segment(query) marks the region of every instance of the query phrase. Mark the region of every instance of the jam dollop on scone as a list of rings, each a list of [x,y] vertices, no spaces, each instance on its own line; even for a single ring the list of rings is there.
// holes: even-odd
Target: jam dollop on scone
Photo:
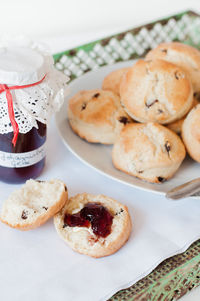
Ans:
[[[136,124],[137,123],[128,125],[122,130],[118,139],[113,147],[112,156],[113,163],[115,167],[129,174],[153,183],[161,183],[172,177],[179,167],[185,157],[185,148],[180,138],[175,133],[163,126],[156,123]]]
[[[124,110],[121,105],[119,96],[110,91],[105,91],[98,89],[94,90],[88,90],[80,91],[69,100],[68,111],[68,119],[72,129],[77,134],[82,138],[89,142],[107,144],[113,144],[116,138],[121,130],[126,124],[131,122],[131,119]]]
[[[54,223],[57,231],[60,236],[73,250],[86,255],[94,257],[101,257],[110,255],[115,252],[124,245],[124,244],[129,238],[132,226],[130,216],[127,207],[108,197],[101,195],[95,195],[83,193],[70,198],[68,203],[63,208],[54,218]]]
[[[157,122],[161,124],[168,124],[183,117],[191,108],[193,101],[193,91],[191,83],[185,72],[179,67],[173,64],[163,60],[155,60],[149,61],[139,60],[129,69],[123,78],[121,84],[120,89],[121,103],[128,114],[134,119],[140,122]]]
[[[79,212],[74,214],[70,214],[66,213],[64,219],[64,227],[68,226],[73,227],[77,226],[80,227],[87,227],[91,226],[93,233],[100,237],[105,237],[110,234],[113,217],[112,215],[105,207],[98,203],[89,203],[84,205],[84,206]]]
[[[161,59],[173,63],[178,66],[182,68],[188,75],[191,80],[193,87],[194,92],[200,92],[200,80],[199,82],[200,74],[200,51],[193,47],[182,43],[174,42],[170,42],[168,43],[162,43],[148,53],[146,57],[147,60]]]

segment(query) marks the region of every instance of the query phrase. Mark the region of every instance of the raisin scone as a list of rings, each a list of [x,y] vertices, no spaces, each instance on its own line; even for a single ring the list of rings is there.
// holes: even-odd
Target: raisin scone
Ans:
[[[173,131],[177,134],[180,135],[182,130],[182,126],[185,119],[188,113],[184,116],[184,117],[171,123],[167,125],[168,128]],[[194,96],[193,104],[190,110],[194,107],[199,103],[198,99],[195,97]]]
[[[118,169],[124,171],[124,172],[142,179],[154,183],[161,183],[173,176],[173,175],[177,170],[185,157],[185,148],[181,140],[174,132],[163,126],[156,123],[138,124],[134,123],[126,126],[121,132],[119,137],[114,145],[112,152],[112,158],[114,166]]]
[[[167,124],[182,118],[191,108],[193,101],[193,91],[191,83],[186,74],[181,68],[171,63],[161,60],[156,60],[150,61],[138,60],[127,72],[121,82],[120,89],[121,103],[128,114],[134,119],[140,122],[156,122],[162,124]]]
[[[113,92],[118,95],[120,95],[120,86],[121,80],[125,73],[128,71],[129,67],[125,67],[127,68],[116,69],[118,70],[113,71],[106,76],[103,81],[102,85],[102,89],[104,90],[108,90]]]
[[[187,150],[187,151],[191,157],[192,158],[196,161],[200,163],[200,103],[193,108],[187,116],[183,123],[182,130],[182,135],[183,141]]]
[[[81,137],[89,142],[107,144],[113,144],[116,138],[121,130],[127,123],[131,122],[131,118],[127,114],[121,106],[119,96],[110,91],[105,91],[98,89],[93,90],[88,90],[80,91],[69,100],[68,111],[68,116],[69,122],[73,131]]]
[[[103,195],[94,195],[86,193],[82,193],[70,198],[69,201],[54,218],[55,227],[59,236],[75,251],[96,258],[111,255],[123,246],[130,236],[132,225],[130,216],[127,207],[113,199]]]
[[[36,228],[43,224],[50,218],[54,216],[65,204],[68,200],[68,194],[66,186],[63,182],[58,180],[44,181],[39,181],[30,179],[23,185],[21,189],[15,190],[3,204],[0,216],[1,221],[11,227],[21,230],[28,230]]]
[[[188,73],[189,77],[191,80],[193,86],[194,92],[200,92],[200,80],[199,82],[200,74],[200,51],[193,47],[188,45],[176,42],[171,42],[167,43],[163,43],[159,45],[154,49],[149,52],[146,56],[146,59],[160,59],[165,60],[169,62],[171,62],[182,68],[184,71]]]

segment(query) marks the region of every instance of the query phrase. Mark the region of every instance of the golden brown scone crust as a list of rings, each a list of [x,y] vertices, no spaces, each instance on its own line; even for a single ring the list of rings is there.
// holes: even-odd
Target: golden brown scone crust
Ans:
[[[112,156],[113,163],[115,167],[129,174],[153,183],[161,183],[173,176],[173,175],[179,167],[185,156],[185,148],[180,138],[175,133],[163,126],[156,123],[139,124],[135,123],[126,126],[121,132],[119,137],[113,147]]]
[[[181,119],[171,123],[167,125],[167,128],[173,131],[177,134],[180,135],[181,133],[183,123],[185,119],[185,115],[184,118]]]
[[[114,71],[108,74],[104,79],[102,85],[102,89],[104,90],[108,90],[113,92],[118,95],[120,95],[120,86],[121,80],[125,73],[128,71],[129,67],[125,67],[127,68],[122,68]]]
[[[132,223],[127,207],[121,204],[115,200],[106,196],[102,195],[94,195],[86,193],[82,193],[75,196],[71,198],[64,208],[54,217],[54,223],[57,231],[59,235],[74,251],[93,257],[97,258],[110,255],[114,253],[123,246],[128,239],[130,235],[132,227]],[[66,212],[70,214],[78,212],[85,206],[83,205],[93,202],[98,203],[106,207],[113,216],[113,219],[111,228],[111,232],[106,238],[99,237],[93,233],[91,227],[71,227],[67,226],[63,228],[64,224],[64,216]]]
[[[127,123],[131,122],[131,118],[127,114],[121,106],[119,96],[110,91],[106,91],[98,89],[93,90],[88,90],[80,91],[69,100],[68,111],[68,116],[69,122],[74,132],[87,141],[95,143],[112,144],[115,140],[121,130]]]
[[[189,110],[191,108],[193,100],[193,92],[190,80],[182,69],[171,63],[161,60],[157,60],[149,61],[139,60],[129,69],[123,78],[121,83],[120,90],[121,102],[124,108],[132,118],[140,122],[157,122],[163,124],[167,124],[182,118]]]
[[[173,131],[177,134],[180,135],[182,130],[182,126],[185,119],[188,113],[181,119],[176,121],[175,121],[167,125],[168,128]],[[194,97],[193,104],[190,110],[194,107],[200,102]]]
[[[200,51],[193,47],[188,45],[176,42],[171,42],[167,43],[163,43],[159,45],[154,49],[149,52],[146,56],[146,60],[153,59],[162,59],[173,63],[180,67],[186,72],[188,73],[189,77],[191,80],[193,86],[194,92],[199,92],[200,90],[200,80],[199,82],[200,74]]]
[[[183,123],[182,130],[182,135],[183,141],[190,156],[196,161],[200,163],[200,103],[193,108],[187,116]]]

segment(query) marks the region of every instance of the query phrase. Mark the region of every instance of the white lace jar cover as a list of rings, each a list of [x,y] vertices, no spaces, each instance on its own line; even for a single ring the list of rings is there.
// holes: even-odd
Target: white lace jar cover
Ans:
[[[52,56],[43,50],[40,46],[26,40],[11,41],[0,43],[0,84],[8,85],[6,87],[18,86],[19,88],[11,90],[14,113],[14,116],[19,128],[19,132],[24,134],[30,131],[34,127],[38,128],[37,121],[47,124],[52,114],[59,110],[63,103],[66,90],[66,85],[68,78],[63,74],[55,69],[53,65],[53,60]],[[14,131],[8,113],[8,102],[5,90],[0,93],[0,134],[4,134]],[[30,87],[23,88],[19,87],[24,85]],[[30,86],[35,83],[37,85]]]
[[[60,109],[65,97],[68,78],[63,74],[55,69],[53,65],[53,59],[51,55],[44,50],[41,46],[26,39],[19,39],[15,40],[8,40],[0,41],[0,134],[7,134],[13,132],[13,138],[12,142],[14,151],[11,153],[0,150],[0,166],[11,168],[18,168],[30,166],[40,161],[45,155],[45,145],[42,145],[40,148],[21,153],[15,151],[15,147],[19,133],[26,134],[34,128],[38,129],[38,121],[44,124],[48,124],[51,115]]]

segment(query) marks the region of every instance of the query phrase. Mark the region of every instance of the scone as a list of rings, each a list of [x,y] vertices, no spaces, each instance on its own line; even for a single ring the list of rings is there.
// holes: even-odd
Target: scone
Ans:
[[[193,92],[191,83],[184,71],[179,67],[163,60],[157,60],[149,61],[139,60],[130,68],[122,79],[120,89],[121,103],[128,114],[134,119],[140,122],[157,122],[161,124],[167,124],[182,118],[187,113],[191,107],[193,102]]]
[[[124,74],[128,71],[129,67],[124,68],[118,69],[108,74],[104,79],[102,85],[102,89],[104,90],[108,90],[113,92],[118,95],[120,95],[120,86],[121,80]]]
[[[119,96],[110,91],[105,91],[98,89],[94,90],[88,90],[79,92],[69,100],[68,111],[68,116],[69,122],[74,132],[84,139],[89,142],[107,144],[113,144],[122,128],[131,121],[131,118],[129,117],[121,106]]]
[[[59,236],[75,251],[95,258],[111,255],[124,245],[130,236],[132,225],[130,216],[127,207],[108,197],[103,195],[94,195],[86,193],[82,193],[70,198],[68,203],[63,208],[54,218],[54,223]]]
[[[54,216],[64,206],[68,199],[68,194],[67,189],[65,185],[62,181],[57,180],[45,181],[39,181],[30,179],[24,184],[21,189],[14,191],[10,196],[3,204],[0,217],[1,221],[11,227],[21,230],[29,230],[38,227],[46,222],[50,218]]]
[[[182,135],[183,141],[189,154],[195,161],[200,162],[200,103],[193,108],[187,116],[183,123],[182,130]]]
[[[200,74],[200,52],[195,48],[191,46],[184,44],[176,42],[170,42],[168,43],[163,43],[159,45],[154,49],[149,52],[146,56],[147,61],[148,60],[155,59],[162,59],[173,63],[180,67],[186,72],[187,72],[191,80],[193,87],[194,92],[199,92],[200,90],[200,80],[199,82]]]
[[[179,135],[181,134],[182,128],[183,123],[188,113],[187,113],[184,117],[167,125],[168,128],[173,131]],[[194,97],[193,102],[193,104],[190,110],[199,103],[199,102],[196,97]]]
[[[185,157],[185,148],[181,140],[174,132],[163,126],[155,123],[139,124],[134,123],[126,126],[121,132],[119,137],[113,147],[112,154],[113,165],[118,169],[124,171],[124,172],[142,179],[154,183],[161,183],[173,176],[173,175],[179,167]]]

